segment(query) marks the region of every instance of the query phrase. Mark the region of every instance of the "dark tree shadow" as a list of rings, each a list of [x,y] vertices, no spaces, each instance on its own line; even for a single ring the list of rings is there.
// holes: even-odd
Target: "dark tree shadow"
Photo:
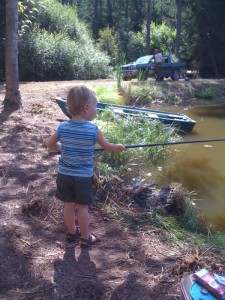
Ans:
[[[0,114],[0,126],[3,125],[4,122],[9,118],[11,114],[17,110],[18,110],[18,108],[14,106],[9,105],[7,106],[2,105],[2,109],[3,108]]]
[[[13,232],[6,227],[1,230],[0,237],[0,246],[2,250],[4,247],[4,255],[0,255],[0,299],[44,299],[45,295],[52,293],[54,287],[52,283],[41,277],[36,276],[30,270],[30,264],[32,260],[32,250],[23,253],[18,249],[18,245],[22,240],[20,232]],[[50,295],[49,299],[53,298]]]

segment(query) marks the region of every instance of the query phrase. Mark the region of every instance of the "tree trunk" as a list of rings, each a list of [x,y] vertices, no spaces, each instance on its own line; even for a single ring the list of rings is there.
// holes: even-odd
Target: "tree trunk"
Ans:
[[[217,65],[216,59],[213,51],[212,50],[211,45],[210,43],[209,51],[210,61],[211,59],[212,69],[214,74],[216,78],[219,78],[219,74],[220,76],[219,71]]]
[[[180,47],[181,31],[181,21],[182,5],[182,0],[177,0],[177,24],[176,41],[176,53],[175,53],[178,58],[179,58],[180,52]]]
[[[147,13],[146,30],[146,55],[149,55],[150,53],[150,39],[151,35],[150,37],[151,32],[150,28],[151,24],[151,0],[147,0]]]
[[[6,0],[6,23],[5,46],[5,65],[6,87],[6,93],[4,101],[4,107],[9,106],[13,107],[17,109],[21,107],[22,103],[21,102],[21,96],[19,88],[19,82],[18,59],[18,1],[12,0]]]
[[[112,17],[112,5],[110,0],[107,0],[107,25],[110,27],[112,27],[113,22]]]
[[[97,39],[98,37],[98,32],[99,28],[98,23],[98,0],[95,0],[94,3],[94,15],[93,30],[94,38]]]

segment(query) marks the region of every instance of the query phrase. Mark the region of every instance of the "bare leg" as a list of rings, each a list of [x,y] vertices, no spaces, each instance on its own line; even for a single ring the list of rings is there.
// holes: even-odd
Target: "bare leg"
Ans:
[[[64,217],[65,221],[68,231],[70,234],[74,234],[76,233],[75,218],[75,213],[77,206],[75,203],[65,202],[64,205]]]
[[[94,235],[89,233],[89,217],[88,206],[86,205],[81,205],[77,204],[78,216],[78,221],[80,226],[81,236],[81,244],[79,244],[83,247],[89,246],[95,244],[98,240]]]
[[[89,216],[88,207],[87,205],[83,205],[77,204],[78,216],[78,222],[80,226],[81,233],[81,237],[87,239],[89,238]]]

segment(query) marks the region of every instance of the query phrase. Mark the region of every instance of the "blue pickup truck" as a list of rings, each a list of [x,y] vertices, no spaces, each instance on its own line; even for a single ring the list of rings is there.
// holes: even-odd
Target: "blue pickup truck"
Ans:
[[[145,80],[149,77],[153,77],[155,76],[155,72],[154,55],[149,55],[138,58],[135,62],[128,64],[122,66],[122,76],[123,80],[130,80],[133,78],[137,78],[140,80]],[[160,80],[171,77],[172,80],[179,80],[180,78],[182,73],[185,73],[186,67],[186,63],[184,62],[175,62],[171,56],[167,55],[163,55],[163,59],[162,70]]]

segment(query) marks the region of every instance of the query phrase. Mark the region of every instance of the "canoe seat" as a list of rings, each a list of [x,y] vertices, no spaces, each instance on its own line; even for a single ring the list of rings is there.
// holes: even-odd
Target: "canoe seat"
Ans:
[[[152,118],[156,118],[156,119],[160,117],[156,114],[152,113],[147,113],[148,117]]]
[[[113,110],[114,112],[124,114],[124,113],[123,109],[115,108],[113,108]]]

